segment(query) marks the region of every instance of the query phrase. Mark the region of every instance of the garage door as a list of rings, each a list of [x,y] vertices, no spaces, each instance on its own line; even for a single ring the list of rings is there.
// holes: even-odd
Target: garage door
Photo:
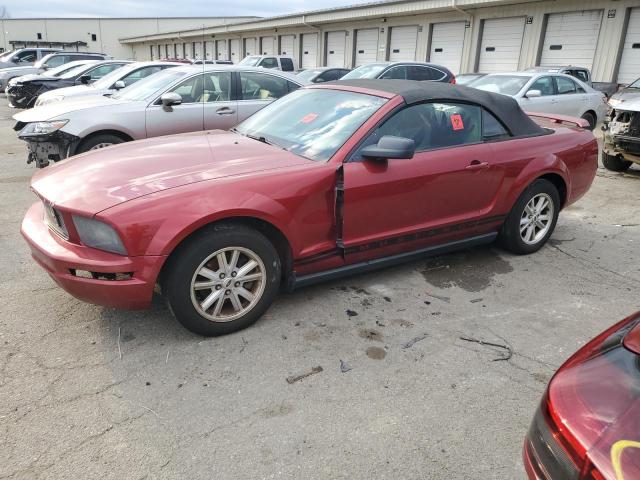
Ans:
[[[389,50],[389,61],[413,61],[416,59],[417,37],[418,31],[417,26],[407,26],[405,27],[392,27],[391,30]]]
[[[355,67],[365,64],[377,61],[378,39],[378,28],[374,29],[364,29],[356,31],[356,40],[355,63]]]
[[[197,59],[203,59],[203,46],[202,42],[195,42],[194,45],[194,58]]]
[[[284,35],[280,37],[280,55],[294,55],[294,35]]]
[[[240,39],[231,39],[230,41],[231,59],[234,63],[238,63],[242,58],[241,51],[241,43]]]
[[[439,23],[433,25],[431,42],[430,57],[431,62],[448,67],[455,75],[460,72],[461,61],[463,49],[465,30],[465,22],[448,22],[446,23]]]
[[[275,55],[276,53],[275,42],[275,37],[262,37],[261,40],[261,54],[264,55]]]
[[[245,42],[245,56],[253,55],[257,55],[259,53],[257,47],[256,42],[256,38],[248,38],[244,40]]]
[[[318,35],[315,33],[311,34],[302,34],[302,68],[312,68],[317,66],[317,53]]]
[[[207,59],[211,59],[211,60],[215,59],[215,42],[211,41],[213,42],[206,42],[204,43],[205,49],[204,55]]]
[[[228,60],[228,56],[227,41],[225,40],[218,40],[217,43],[217,60]]]
[[[516,71],[518,67],[524,31],[525,21],[525,17],[512,17],[514,18],[488,19],[484,21],[482,36],[481,48],[478,66],[478,72],[490,73]]]
[[[542,66],[570,65],[584,67],[591,69],[598,40],[598,36],[602,19],[602,10],[597,10],[555,14],[548,15],[547,24],[540,64]]]
[[[330,67],[345,67],[345,54],[346,32],[342,31],[337,32],[328,32],[327,35],[326,60],[326,65]]]
[[[633,8],[631,12],[621,58],[617,82],[619,83],[628,84],[640,77],[640,8]]]

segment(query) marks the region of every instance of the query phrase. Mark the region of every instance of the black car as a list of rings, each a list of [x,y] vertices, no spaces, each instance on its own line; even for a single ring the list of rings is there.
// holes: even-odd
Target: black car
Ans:
[[[450,70],[443,66],[436,64],[425,62],[378,62],[361,65],[343,76],[340,80],[365,79],[389,79],[442,82],[447,83],[456,83],[455,76]]]
[[[319,68],[313,68],[299,72],[297,76],[302,79],[314,83],[320,83],[338,80],[351,71],[350,69],[334,67],[321,67]]]
[[[91,83],[101,78],[112,71],[132,62],[121,60],[108,60],[106,61],[96,61],[79,66],[57,77],[43,75],[29,79],[20,80],[19,78],[11,81],[6,89],[7,97],[10,106],[17,108],[31,108],[40,94],[48,91],[71,86]]]

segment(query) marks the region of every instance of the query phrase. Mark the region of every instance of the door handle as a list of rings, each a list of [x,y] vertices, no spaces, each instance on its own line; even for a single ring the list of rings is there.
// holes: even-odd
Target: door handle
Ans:
[[[232,109],[228,107],[222,107],[217,110],[216,109],[216,114],[221,115],[229,115],[235,113],[235,110]]]
[[[481,170],[488,169],[490,166],[488,162],[481,162],[478,160],[473,160],[469,165],[464,168],[467,170]]]

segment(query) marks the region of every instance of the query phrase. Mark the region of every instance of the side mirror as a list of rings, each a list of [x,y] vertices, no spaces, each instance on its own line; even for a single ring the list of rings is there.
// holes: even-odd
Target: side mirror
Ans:
[[[50,68],[49,65],[45,64],[44,63],[41,67],[41,69],[45,71],[49,69]]]
[[[126,86],[125,82],[123,80],[119,80],[114,83],[114,89],[119,90],[125,88]]]
[[[182,97],[178,93],[174,92],[168,92],[163,94],[160,98],[163,106],[168,107],[176,105],[180,105],[182,102]]]
[[[535,90],[530,90],[526,92],[525,97],[528,98],[535,98],[540,97],[542,96],[542,92],[539,90],[537,90],[533,89]]]
[[[91,81],[91,76],[88,74],[83,74],[85,75],[81,75],[78,79],[80,83],[85,85],[90,83],[89,82]]]
[[[21,61],[21,59],[17,57],[14,57],[10,60],[14,63],[20,63]]]
[[[370,145],[366,147],[361,151],[361,155],[366,158],[371,159],[385,160],[390,159],[409,159],[413,158],[415,151],[415,140],[406,138],[393,136],[382,136],[376,145]]]

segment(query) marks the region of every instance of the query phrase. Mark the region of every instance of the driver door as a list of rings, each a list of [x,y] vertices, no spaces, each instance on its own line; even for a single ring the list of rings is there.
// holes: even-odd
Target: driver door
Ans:
[[[505,171],[493,167],[491,146],[482,142],[481,121],[482,109],[476,105],[423,103],[407,107],[399,111],[374,130],[344,165],[344,197],[342,234],[348,263],[417,249],[425,245],[443,243],[453,239],[471,236],[481,230],[474,223],[490,213]],[[384,135],[412,138],[417,146],[413,159],[376,160],[363,158],[360,153],[365,146],[376,143]]]
[[[552,76],[543,76],[534,81],[527,89],[527,91],[538,90],[541,92],[541,96],[529,98],[523,96],[520,103],[523,110],[528,112],[547,113],[559,113],[558,96],[556,90],[555,83]]]

